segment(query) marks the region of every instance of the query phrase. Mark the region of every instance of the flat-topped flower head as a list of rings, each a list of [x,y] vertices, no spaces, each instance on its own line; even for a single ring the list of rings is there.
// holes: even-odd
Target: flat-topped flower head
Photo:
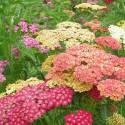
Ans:
[[[97,87],[100,92],[100,95],[105,97],[109,97],[111,99],[115,101],[119,101],[123,99],[125,95],[125,84],[122,82],[118,80],[112,79],[107,79],[102,81],[98,84],[98,86]]]
[[[15,94],[11,94],[0,98],[0,124],[2,125],[6,124],[13,125],[23,125],[32,124],[34,120],[35,120],[42,116],[47,112],[59,106],[67,106],[72,100],[73,93],[72,89],[71,89],[67,87],[58,87],[50,88],[46,85],[45,81],[44,83],[40,83],[33,86],[29,86],[22,88],[19,92],[18,90]],[[30,79],[29,82],[30,84]]]
[[[105,47],[109,47],[113,49],[113,50],[117,50],[122,48],[122,45],[114,38],[110,36],[103,36],[105,37],[100,37],[96,38],[96,43]]]
[[[115,113],[114,114],[106,119],[107,125],[125,125],[125,119],[121,114]]]
[[[76,113],[72,113],[65,116],[65,125],[92,125],[93,122],[92,115],[91,113],[81,109],[82,110],[78,110]]]

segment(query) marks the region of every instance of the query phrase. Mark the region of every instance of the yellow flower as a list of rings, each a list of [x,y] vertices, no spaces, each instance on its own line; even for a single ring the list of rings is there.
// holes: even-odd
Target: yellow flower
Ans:
[[[0,93],[0,98],[2,98],[6,96],[6,93],[4,92],[2,93]]]
[[[52,79],[47,82],[48,86],[51,88],[55,86],[66,86],[71,87],[74,91],[82,93],[81,92],[89,91],[92,87],[92,85],[86,83],[82,83],[74,78],[73,75],[72,71],[68,71],[70,72],[64,73],[58,77],[59,76],[56,76]]]
[[[125,125],[125,118],[121,115],[116,113],[115,112],[112,116],[108,117],[106,121],[107,121],[107,125]]]
[[[49,57],[43,62],[41,67],[41,71],[47,72],[52,68],[53,62],[55,55],[49,55],[51,56],[47,56]]]
[[[82,11],[91,10],[89,9],[94,10],[102,10],[108,8],[105,6],[95,5],[88,3],[82,3],[75,6],[75,8],[77,8],[81,10]]]
[[[87,29],[82,29],[81,25],[79,23],[66,21],[67,22],[62,22],[58,24],[57,23],[56,29],[52,30],[44,30],[40,31],[38,37],[37,35],[36,40],[42,44],[44,46],[46,46],[53,50],[58,47],[61,47],[62,41],[67,49],[68,48],[72,46],[72,45],[76,45],[81,44],[81,43],[86,41],[90,43],[91,41],[92,43],[95,38],[95,34],[91,32]]]
[[[8,94],[8,95],[16,92],[17,91],[21,90],[21,89],[30,85],[31,86],[36,85],[43,82],[43,81],[38,79],[34,77],[32,77],[26,80],[27,81],[22,80],[18,80],[14,83],[13,84],[9,84],[6,88],[6,94]]]
[[[62,22],[56,25],[58,26],[55,26],[59,29],[61,29],[66,28],[64,29],[70,28],[81,29],[83,27],[78,23],[69,21],[66,21]]]
[[[74,89],[74,91],[78,92],[82,92],[89,91],[92,87],[92,85],[86,83],[82,83],[74,78],[71,72],[71,74],[69,73],[64,73],[63,76],[64,74],[63,78],[65,82],[65,85]]]
[[[118,22],[117,25],[123,29],[125,30],[125,20],[122,20]]]
[[[42,32],[41,30],[39,34],[41,34],[37,36],[36,39],[36,40],[42,44],[44,46],[46,46],[53,50],[58,46],[60,46],[59,40],[60,41],[62,36],[61,35],[60,33],[55,30],[42,30]]]

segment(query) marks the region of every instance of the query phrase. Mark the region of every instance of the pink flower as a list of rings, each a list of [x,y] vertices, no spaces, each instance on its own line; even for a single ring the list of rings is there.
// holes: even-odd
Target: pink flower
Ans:
[[[77,67],[76,66],[74,74],[75,78],[77,78],[79,81],[84,82],[91,84],[97,84],[99,80],[100,81],[103,77],[103,76],[101,72],[101,69],[98,67],[93,67],[95,66],[91,67],[85,66],[82,65]]]
[[[110,47],[114,50],[121,49],[122,47],[120,43],[114,38],[110,36],[103,36],[105,37],[100,37],[96,38],[96,43],[97,43],[105,47]]]
[[[0,73],[0,83],[4,82],[6,79],[4,75]]]
[[[54,63],[54,67],[56,71],[62,71],[67,70],[73,68],[76,64],[76,58],[73,56],[69,54],[63,53],[60,54],[56,56],[53,65]]]
[[[34,120],[35,120],[42,116],[47,112],[59,106],[65,106],[72,102],[73,90],[67,87],[60,87],[50,88],[46,86],[46,83],[41,83],[35,86],[30,86],[26,87],[12,95],[9,95],[2,98],[0,98],[0,124],[2,125],[6,124],[13,125],[25,125],[32,124]]]
[[[118,68],[114,73],[115,78],[116,76],[116,79],[121,80],[125,80],[125,67],[123,68]]]
[[[97,86],[97,87],[100,92],[101,96],[110,97],[110,99],[117,101],[119,101],[123,99],[125,95],[125,84],[123,82],[113,79],[108,79],[101,81]]]
[[[45,53],[46,53],[50,50],[48,48],[41,45],[40,45],[38,41],[31,37],[27,35],[26,34],[23,38],[24,43],[27,48],[37,48],[40,52]]]
[[[85,22],[84,25],[88,27],[90,27],[91,30],[96,31],[100,29],[101,27],[101,22],[95,19],[95,20],[89,22]]]
[[[67,74],[67,77],[72,77],[80,82],[84,84],[84,83],[93,85],[98,86],[98,83],[99,85],[101,81],[109,79],[112,79],[124,81],[125,79],[125,58],[121,57],[123,58],[110,54],[112,53],[107,53],[103,50],[98,49],[86,44],[81,44],[83,45],[77,45],[67,49],[65,53],[59,54],[56,57],[53,64],[55,64],[49,72],[46,78],[56,80],[63,80],[63,75],[64,77],[66,73],[71,75],[68,76]]]
[[[23,38],[25,46],[28,48],[39,48],[40,45],[39,45],[38,41],[31,37],[27,35],[26,34]]]
[[[29,28],[30,32],[34,33],[34,32],[38,31],[38,28],[36,24],[32,24],[28,26],[30,27]]]
[[[76,114],[72,113],[65,116],[65,125],[92,125],[93,122],[92,115],[91,113],[84,110],[78,110]]]
[[[25,33],[28,32],[28,23],[26,21],[22,20],[21,22],[20,20],[19,26],[21,26],[22,33],[23,32]]]
[[[19,28],[19,26],[17,25],[15,25],[14,30],[14,32],[17,32]]]

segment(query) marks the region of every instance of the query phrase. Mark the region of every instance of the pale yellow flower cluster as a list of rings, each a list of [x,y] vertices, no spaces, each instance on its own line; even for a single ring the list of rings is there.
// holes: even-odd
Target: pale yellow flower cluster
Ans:
[[[43,30],[39,32],[39,34],[36,38],[36,40],[42,44],[43,45],[48,47],[53,50],[56,48],[57,48],[61,47],[62,43],[63,43],[66,48],[68,48],[74,45],[78,45],[86,41],[87,42],[91,43],[95,38],[95,37],[94,33],[91,32],[87,29],[82,29],[81,25],[79,23],[66,21],[67,22],[64,22],[57,24],[57,28],[52,30]]]
[[[75,6],[75,8],[77,8],[81,10],[81,11],[92,10],[103,10],[108,8],[106,6],[102,6],[94,4],[86,3],[82,3]]]
[[[88,90],[92,89],[93,86],[89,84],[85,83],[82,83],[74,78],[72,72],[68,72],[70,73],[63,73],[61,77],[60,75],[61,78],[57,79],[59,78],[55,78],[54,80],[49,80],[47,83],[47,85],[51,88],[55,86],[66,86],[71,87],[74,91],[82,93],[80,92],[90,91]]]
[[[115,112],[112,116],[108,117],[106,121],[107,121],[107,125],[125,125],[125,118],[121,115],[116,113]]]
[[[118,22],[117,25],[123,29],[125,30],[125,20],[122,20]]]
[[[50,55],[50,57],[49,55],[43,63],[42,62],[41,71],[43,72],[47,72],[52,68],[53,64],[54,58],[56,55]]]
[[[6,88],[6,91],[0,94],[0,98],[1,98],[7,95],[12,94],[24,88],[25,87],[29,86],[33,86],[43,82],[43,81],[36,78],[36,77],[32,77],[26,80],[27,81],[22,80],[18,80],[14,83],[13,84],[9,84]]]

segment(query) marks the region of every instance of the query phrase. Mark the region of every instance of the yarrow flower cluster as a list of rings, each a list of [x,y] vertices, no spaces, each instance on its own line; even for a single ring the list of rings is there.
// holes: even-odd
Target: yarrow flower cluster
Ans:
[[[28,36],[29,35],[24,35],[23,37],[23,41],[26,47],[29,48],[36,48],[41,52],[43,53],[47,53],[49,51],[48,47],[45,47],[41,45],[40,44],[37,40],[32,37]]]
[[[99,10],[104,10],[108,8],[105,6],[101,6],[96,4],[86,3],[82,3],[75,6],[75,8],[77,8],[81,10],[82,11],[93,10],[91,11],[96,10],[96,11]]]
[[[7,85],[5,94],[3,95],[6,95],[14,93],[18,91],[19,91],[25,87],[29,86],[33,86],[43,82],[43,81],[36,78],[36,77],[32,77],[26,80],[17,80],[15,83]]]
[[[55,48],[59,48],[63,46],[62,45],[63,43],[65,47],[68,48],[74,45],[78,45],[86,41],[90,43],[95,39],[95,37],[94,33],[91,32],[87,29],[82,29],[81,25],[79,23],[71,22],[65,21],[67,22],[64,22],[57,24],[57,28],[53,30],[42,30],[38,33],[40,34],[36,37],[36,40],[40,42],[43,46],[46,46],[52,49],[53,51]]]
[[[101,22],[99,20],[95,19],[89,22],[86,22],[85,21],[84,26],[88,27],[93,31],[107,32],[109,30],[106,28],[101,26]]]
[[[125,119],[121,114],[115,113],[114,114],[106,119],[107,125],[125,125]]]
[[[57,54],[59,55],[55,56],[53,62],[51,62],[51,69],[49,69],[47,76],[46,74],[46,79],[51,79],[51,82],[47,84],[49,85],[47,86],[53,87],[51,86],[65,85],[72,88],[76,91],[81,92],[88,91],[92,89],[92,87],[97,87],[97,92],[99,89],[100,96],[109,97],[113,100],[118,101],[119,101],[124,98],[125,94],[125,89],[124,85],[125,75],[124,69],[125,65],[125,58],[121,57],[118,57],[109,53],[107,53],[103,50],[90,46],[92,45],[84,44],[80,44],[82,45],[77,45],[67,49],[65,53]]]
[[[41,71],[43,72],[47,72],[52,68],[54,59],[56,55],[50,55],[50,57],[49,55],[43,63],[42,62]]]
[[[76,114],[72,113],[65,116],[65,125],[92,125],[93,123],[92,114],[91,113],[84,110],[78,110]]]
[[[3,61],[0,60],[0,83],[1,83],[6,80],[5,76],[3,75],[4,69],[7,64],[9,64],[9,62],[4,60],[5,61],[1,60]]]
[[[99,90],[101,95],[106,97],[110,97],[110,99],[118,101],[116,100],[122,100],[124,98],[125,94],[125,83],[121,82],[118,80],[111,79],[107,79],[102,81],[101,81],[97,87],[98,87],[98,91]]]
[[[12,95],[9,95],[4,97],[0,99],[0,125],[6,125],[4,124],[15,125],[25,125],[32,124],[34,120],[35,120],[44,115],[46,112],[59,106],[65,106],[72,102],[73,91],[70,88],[66,87],[61,87],[49,88],[47,87],[45,82],[42,83],[40,83],[34,86],[29,86],[25,87],[19,91]]]
[[[103,36],[96,38],[96,43],[105,47],[109,47],[113,49],[113,50],[117,50],[122,48],[122,45],[114,38],[110,36]]]
[[[20,28],[22,32],[25,33],[29,32],[34,33],[38,31],[38,26],[35,24],[28,24],[28,22],[24,20],[21,20],[15,27],[14,31],[17,32]]]

